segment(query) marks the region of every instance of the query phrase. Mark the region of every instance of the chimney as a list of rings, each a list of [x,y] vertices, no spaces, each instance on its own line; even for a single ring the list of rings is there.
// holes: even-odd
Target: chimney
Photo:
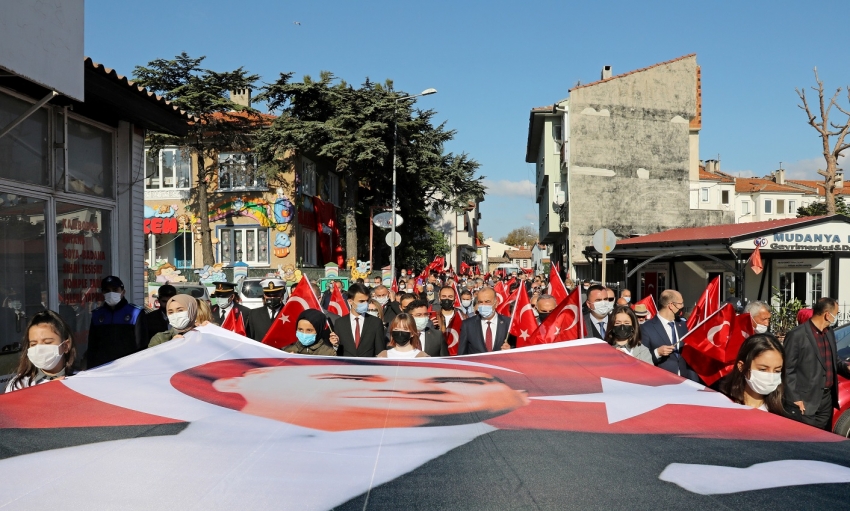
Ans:
[[[718,161],[716,160],[706,160],[704,165],[707,172],[714,173],[718,170],[719,170]]]
[[[606,79],[611,78],[612,74],[612,66],[608,65],[606,65],[602,67],[601,78],[602,80]]]
[[[241,88],[241,89],[230,90],[230,99],[232,102],[245,107],[251,107],[251,100],[252,90],[249,88]]]
[[[775,181],[777,184],[784,185],[785,183],[785,173],[784,169],[781,168],[776,171],[775,176]]]
[[[842,188],[843,190],[843,170],[837,170],[836,172],[835,183],[835,187],[838,188]]]

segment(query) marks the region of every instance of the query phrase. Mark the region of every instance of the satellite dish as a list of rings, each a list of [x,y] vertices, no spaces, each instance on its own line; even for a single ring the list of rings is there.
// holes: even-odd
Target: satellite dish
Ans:
[[[393,216],[391,212],[384,212],[378,214],[373,217],[373,221],[374,225],[380,228],[389,229],[393,226],[392,220]],[[395,216],[395,226],[397,227],[403,224],[403,218],[397,214]]]
[[[401,241],[401,236],[397,231],[395,234],[395,242],[393,243],[392,235],[393,233],[391,232],[386,235],[385,239],[388,246],[393,246],[397,247],[400,245]]]

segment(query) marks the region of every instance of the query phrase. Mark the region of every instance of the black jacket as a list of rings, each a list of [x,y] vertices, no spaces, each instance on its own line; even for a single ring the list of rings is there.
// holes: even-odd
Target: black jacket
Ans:
[[[424,331],[423,330],[425,341],[425,348],[423,351],[432,357],[443,357],[448,356],[448,349],[445,335],[431,324],[430,323]]]
[[[340,317],[335,323],[334,329],[340,340],[338,353],[342,356],[355,357],[374,357],[386,349],[386,342],[383,325],[379,319],[370,315],[361,316],[363,323],[361,329],[361,333],[359,346],[355,347],[354,338],[351,325],[351,314]]]
[[[668,356],[657,358],[655,350],[661,346],[670,346],[671,342],[666,330],[659,316],[655,316],[640,326],[642,344],[650,350],[654,364],[658,367],[696,382],[701,382],[700,378],[690,367],[681,355],[682,344],[679,344],[676,350]],[[678,340],[682,339],[688,332],[685,320],[675,321]]]
[[[170,326],[165,311],[162,309],[157,308],[149,311],[145,314],[145,320],[147,331],[147,335],[148,339],[146,345],[149,343],[153,336],[159,333],[167,331]]]
[[[212,322],[219,326],[223,323],[226,316],[222,317],[221,309],[217,304],[211,307],[212,318]],[[248,313],[252,310],[238,303],[234,303],[233,307],[239,310],[242,316],[243,326],[245,326],[247,332],[247,319]]]
[[[113,309],[105,304],[93,311],[89,330],[87,351],[85,355],[86,367],[91,368],[104,364],[146,348],[150,339],[148,335],[143,308],[129,303],[123,298]]]
[[[784,364],[785,369],[784,394],[783,398],[786,408],[793,409],[798,407],[792,403],[799,401],[803,401],[806,411],[804,415],[814,415],[818,410],[825,385],[825,367],[812,330],[813,325],[810,320],[788,332],[783,343],[785,353]],[[833,368],[832,397],[833,408],[838,408],[838,374],[850,379],[850,369],[847,362],[838,358],[835,337],[832,328],[827,328],[825,333],[832,353]]]
[[[458,355],[464,355],[471,354],[482,353],[487,352],[484,331],[483,333],[481,322],[481,317],[476,314],[463,321],[461,328],[458,350]],[[496,327],[493,333],[493,351],[499,351],[506,340],[510,344],[508,333],[510,318],[502,315],[496,314],[493,319]]]
[[[270,316],[269,309],[265,305],[254,309],[250,309],[248,313],[244,316],[245,318],[246,336],[255,340],[261,342],[270,328],[273,320]],[[282,305],[275,314],[275,318],[279,315],[283,307]]]

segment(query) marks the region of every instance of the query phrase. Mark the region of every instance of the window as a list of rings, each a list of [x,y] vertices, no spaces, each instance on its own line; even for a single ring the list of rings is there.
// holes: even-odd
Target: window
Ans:
[[[764,201],[764,213],[767,214],[772,214],[772,200],[768,199]]]
[[[47,109],[40,109],[0,139],[0,174],[5,178],[46,186],[50,184],[49,177],[48,148],[48,116]],[[0,128],[5,127],[32,106],[28,102],[0,93]]]
[[[527,259],[523,259],[522,258],[521,263],[522,268],[528,268],[529,262]]]
[[[797,209],[796,206],[796,201],[794,200],[789,200],[789,206],[788,213],[791,214],[796,214]]]
[[[68,130],[68,165],[67,171],[69,192],[82,193],[104,197],[113,197],[113,134],[109,132],[69,117],[67,122]]]
[[[299,245],[299,252],[301,259],[303,265],[317,265],[317,242],[316,231],[305,229],[301,229],[301,237]]]
[[[730,201],[729,198],[729,191],[727,190],[722,190],[721,193],[721,204],[728,205]]]
[[[700,196],[701,202],[708,202],[709,200],[709,189],[707,188],[701,188],[700,192]]]
[[[750,214],[749,201],[742,201],[741,205],[742,207],[742,215],[748,215]]]
[[[785,213],[785,200],[783,199],[777,199],[776,202],[776,210],[777,214],[781,214]]]
[[[219,158],[218,181],[219,191],[267,190],[267,184],[264,177],[260,173],[253,155],[249,153],[220,153]]]
[[[167,148],[157,152],[158,151],[145,150],[145,182],[147,190],[164,189],[189,189],[191,185],[191,160],[187,151],[177,148]]]
[[[218,235],[220,241],[219,248],[219,261],[225,265],[230,265],[236,262],[243,262],[250,265],[269,265],[268,228],[255,227],[229,227],[219,228]]]
[[[341,204],[339,198],[340,183],[339,176],[333,172],[328,172],[327,176],[324,181],[324,190],[323,197],[325,201],[333,204],[339,208]]]
[[[302,163],[301,186],[301,193],[311,197],[316,195],[316,185],[317,179],[315,163],[304,158]]]

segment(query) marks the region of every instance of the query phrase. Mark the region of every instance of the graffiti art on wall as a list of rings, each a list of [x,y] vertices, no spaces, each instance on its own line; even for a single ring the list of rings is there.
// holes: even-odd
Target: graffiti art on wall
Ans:
[[[179,273],[181,273],[175,266],[170,263],[165,263],[156,270],[156,282],[164,283],[187,282],[186,278]]]
[[[195,271],[199,276],[199,282],[203,284],[212,284],[215,282],[226,281],[227,277],[223,270],[223,266],[222,263],[217,263],[213,265],[206,265],[201,269]]]
[[[171,205],[160,205],[155,207],[151,207],[146,205],[144,207],[144,218],[171,218],[175,216],[179,208],[178,204],[173,204]]]
[[[288,234],[281,232],[277,232],[275,236],[274,243],[275,247],[273,251],[275,256],[281,258],[286,257],[290,252],[289,248],[291,245],[291,240]]]

